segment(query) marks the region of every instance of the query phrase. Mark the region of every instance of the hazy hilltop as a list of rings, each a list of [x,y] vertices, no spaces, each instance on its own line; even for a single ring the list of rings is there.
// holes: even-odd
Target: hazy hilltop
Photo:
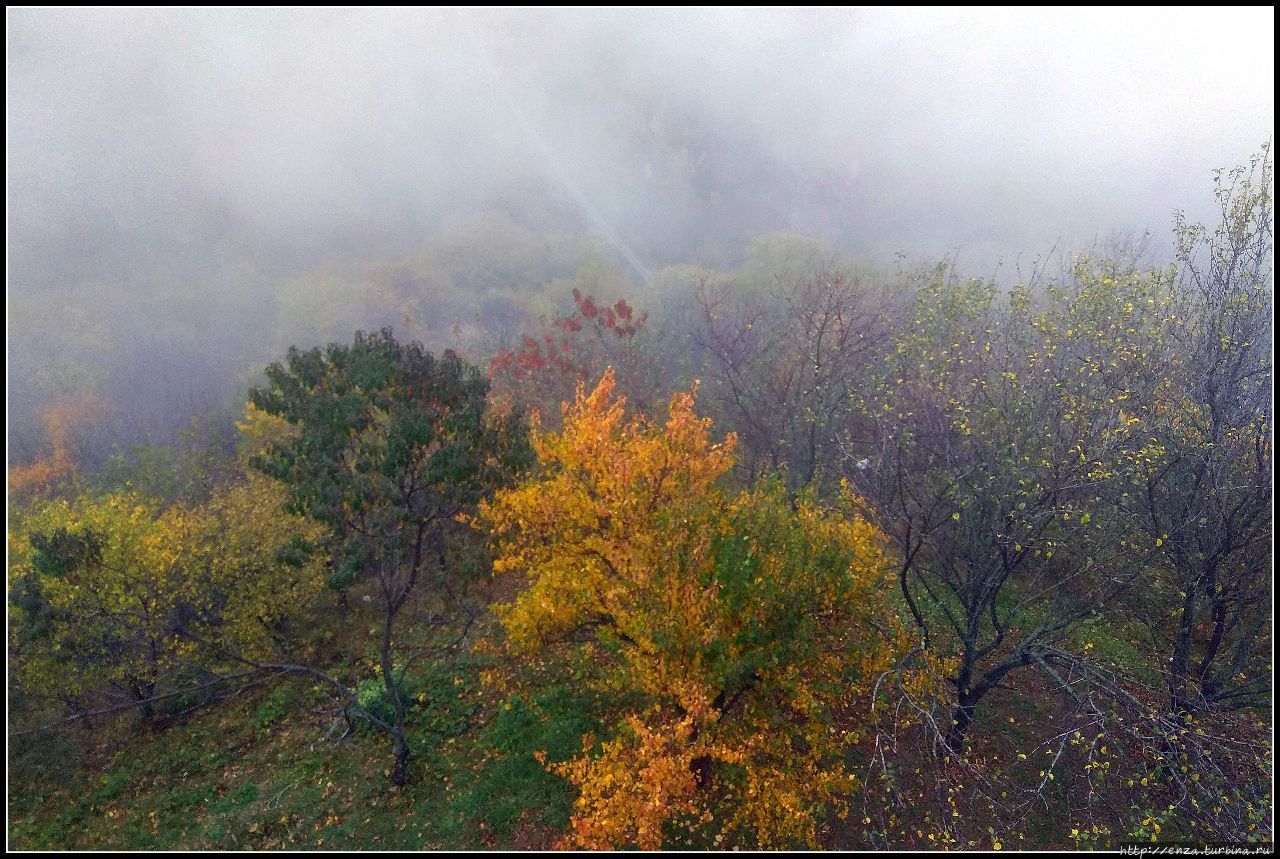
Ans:
[[[1214,167],[1237,162],[1268,135],[1273,119],[1273,39],[1268,10],[991,12],[854,10],[642,10],[195,11],[10,10],[7,31],[9,289],[26,329],[30,302],[53,296],[96,312],[45,320],[36,346],[14,337],[18,415],[53,392],[23,366],[28,349],[76,352],[81,341],[109,337],[115,350],[165,350],[172,325],[196,319],[204,352],[225,356],[269,335],[282,284],[343,262],[403,261],[460,219],[491,212],[535,233],[578,233],[595,240],[642,293],[645,274],[672,263],[731,264],[756,234],[788,230],[821,238],[839,251],[889,263],[900,250],[921,261],[955,253],[963,269],[983,275],[1059,248],[1087,247],[1116,230],[1166,243],[1171,209],[1202,204],[1202,178]],[[182,311],[162,308],[147,296],[182,295]]]
[[[496,206],[534,227],[571,225],[587,232],[610,231],[648,266],[737,251],[751,234],[786,229],[815,233],[849,251],[880,256],[900,250],[937,256],[958,247],[981,263],[1090,241],[1099,229],[1164,229],[1170,208],[1195,198],[1204,172],[1249,151],[1269,131],[1273,92],[1271,37],[1264,10],[1167,14],[1152,12],[897,12],[867,11],[463,11],[369,12],[20,10],[10,13],[7,41],[13,262],[19,290],[150,270],[181,277],[219,260],[296,266],[334,255],[408,251],[447,217]]]

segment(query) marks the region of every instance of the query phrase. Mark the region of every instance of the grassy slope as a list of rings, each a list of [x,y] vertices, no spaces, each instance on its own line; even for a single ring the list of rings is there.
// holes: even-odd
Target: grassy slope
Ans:
[[[580,736],[590,729],[583,702],[554,687],[532,702],[514,699],[486,708],[472,664],[452,671],[437,667],[413,679],[413,692],[425,701],[414,706],[410,727],[417,744],[412,783],[401,792],[392,788],[385,774],[389,761],[388,742],[380,735],[359,731],[338,744],[324,738],[332,721],[306,702],[316,695],[304,681],[291,680],[192,715],[154,735],[133,734],[116,749],[77,745],[89,735],[66,735],[15,751],[10,776],[10,845],[16,848],[193,848],[262,849],[300,847],[343,849],[407,849],[497,846],[549,846],[568,820],[570,796],[567,785],[544,770],[531,753],[544,749],[552,760],[566,758],[580,749]]]
[[[408,679],[414,705],[408,729],[416,750],[410,786],[397,792],[388,781],[389,744],[380,734],[359,731],[336,743],[323,691],[300,679],[284,680],[191,715],[154,734],[136,732],[123,718],[118,730],[78,731],[10,747],[9,835],[11,848],[179,849],[342,849],[543,848],[555,846],[568,824],[572,789],[533,758],[538,751],[554,762],[579,753],[583,735],[596,730],[593,698],[547,682],[534,699],[503,698],[480,681],[485,662],[476,656],[452,666],[426,664]],[[982,802],[957,794],[954,804],[942,790],[929,786],[927,758],[912,759],[928,743],[906,736],[894,764],[901,776],[892,801],[870,777],[849,818],[824,827],[826,846],[857,849],[888,844],[927,848],[941,845],[926,836],[955,823],[966,831],[956,846],[984,846]],[[1025,784],[1034,784],[1051,748],[1037,744],[1060,729],[1060,697],[1028,672],[985,700],[972,733],[976,756]],[[1077,755],[1068,749],[1055,778],[1028,803],[1024,828],[1004,841],[1011,847],[1074,847],[1069,831],[1081,822],[1081,800],[1088,789]],[[1106,660],[1135,663],[1144,657],[1131,643],[1138,633],[1099,623],[1079,633]],[[1156,799],[1128,788],[1106,798],[1107,821],[1118,835]]]

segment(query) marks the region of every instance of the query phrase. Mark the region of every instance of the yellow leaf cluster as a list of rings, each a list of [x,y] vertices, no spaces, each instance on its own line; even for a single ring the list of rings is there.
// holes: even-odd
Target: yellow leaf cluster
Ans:
[[[513,601],[495,607],[513,652],[544,657],[575,647],[588,654],[600,686],[647,702],[643,709],[617,714],[615,735],[596,756],[587,752],[557,769],[580,790],[572,824],[577,847],[662,846],[662,826],[673,819],[743,834],[758,844],[814,843],[823,810],[838,810],[855,784],[842,763],[874,707],[871,698],[876,679],[893,668],[909,643],[891,603],[892,581],[879,531],[846,511],[828,511],[807,497],[791,500],[780,483],[767,481],[734,496],[720,488],[720,478],[731,468],[735,438],[713,443],[710,422],[695,414],[695,390],[673,396],[665,424],[628,416],[610,370],[589,395],[580,387],[558,433],[533,432],[540,468],[532,477],[481,505],[474,525],[492,531],[496,574],[524,576],[527,585]]]

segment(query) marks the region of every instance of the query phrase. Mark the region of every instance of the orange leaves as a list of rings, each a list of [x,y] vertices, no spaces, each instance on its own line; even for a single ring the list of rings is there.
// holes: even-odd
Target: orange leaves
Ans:
[[[581,679],[639,702],[642,710],[614,714],[614,734],[594,757],[590,740],[581,756],[555,769],[580,788],[571,841],[579,847],[660,846],[666,821],[745,832],[757,844],[813,843],[817,821],[855,786],[842,763],[869,713],[876,678],[894,665],[908,640],[891,604],[892,584],[879,531],[860,518],[820,508],[810,497],[790,498],[782,482],[767,480],[733,498],[717,486],[732,463],[736,438],[713,444],[711,423],[695,413],[696,389],[673,396],[665,423],[628,416],[610,369],[590,394],[580,387],[558,434],[533,429],[540,470],[522,485],[498,492],[474,522],[493,534],[494,572],[524,574],[528,586],[513,602],[495,607],[513,649],[572,671],[592,666]]]
[[[9,489],[11,493],[48,488],[71,475],[76,468],[72,452],[77,432],[103,411],[102,404],[91,393],[76,397],[60,399],[42,412],[41,418],[45,428],[50,448],[50,455],[27,466],[14,466],[10,468],[8,477]]]
[[[691,766],[698,745],[689,743],[693,733],[692,718],[650,726],[636,716],[627,716],[625,732],[618,738],[603,745],[603,753],[594,759],[583,756],[557,766],[555,770],[579,787],[580,793],[575,805],[572,841],[561,846],[591,849],[611,849],[620,845],[634,844],[644,850],[655,850],[663,845],[663,825],[675,815],[694,813],[697,807],[694,800],[697,787]]]
[[[526,572],[531,586],[516,602],[498,611],[514,645],[528,647],[594,619],[605,618],[626,635],[647,635],[643,629],[631,630],[634,612],[628,601],[636,588],[647,588],[671,547],[669,528],[654,517],[659,513],[669,519],[683,509],[687,520],[695,507],[711,502],[714,482],[730,467],[734,439],[718,445],[710,443],[710,422],[696,417],[692,393],[674,397],[666,426],[654,426],[642,417],[627,419],[624,399],[614,396],[615,376],[609,369],[590,395],[580,386],[574,404],[566,405],[562,432],[545,434],[535,424],[533,444],[543,472],[520,487],[499,492],[490,503],[481,504],[478,524],[491,530],[496,538],[495,572]]]

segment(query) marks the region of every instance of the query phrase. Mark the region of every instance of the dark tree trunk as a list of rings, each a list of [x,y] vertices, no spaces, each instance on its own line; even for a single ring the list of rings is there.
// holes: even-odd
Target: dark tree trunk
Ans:
[[[696,786],[700,789],[709,786],[712,774],[713,762],[709,755],[700,755],[690,761],[689,770],[694,776]],[[725,709],[727,697],[723,689],[713,701],[712,707],[717,710]],[[695,725],[688,741],[691,745],[698,739],[699,731]]]
[[[398,727],[393,736],[393,747],[394,763],[391,778],[392,782],[398,787],[404,787],[407,782],[407,764],[410,754],[410,749],[404,737],[402,728]]]
[[[690,765],[690,770],[694,776],[696,786],[701,789],[709,785],[711,780],[712,768],[712,761],[710,757],[706,755],[702,755],[691,760]]]
[[[410,749],[404,734],[405,710],[405,703],[399,695],[399,685],[395,675],[392,645],[395,616],[398,606],[393,603],[386,610],[381,647],[381,667],[386,693],[393,707],[392,726],[393,753],[394,759],[391,780],[398,787],[403,787],[407,780],[407,762],[410,755]]]
[[[1196,596],[1196,585],[1192,584],[1187,590],[1182,606],[1170,664],[1169,689],[1171,711],[1175,713],[1187,712],[1190,708],[1188,689],[1188,674],[1195,622]]]
[[[995,689],[1007,674],[1016,668],[1031,664],[1032,658],[1027,651],[1019,650],[985,673],[977,683],[970,685],[967,681],[972,676],[970,667],[965,668],[957,685],[960,689],[957,699],[957,704],[952,716],[952,724],[944,738],[945,743],[950,750],[958,754],[962,752],[966,732],[973,722],[977,704],[990,692]]]
[[[143,727],[150,728],[154,726],[155,720],[155,710],[152,700],[154,693],[155,683],[136,682],[129,685],[135,701],[139,703],[140,720]]]
[[[944,739],[947,746],[950,750],[958,754],[963,752],[966,731],[972,723],[977,701],[971,693],[962,693],[952,715],[952,724]]]

